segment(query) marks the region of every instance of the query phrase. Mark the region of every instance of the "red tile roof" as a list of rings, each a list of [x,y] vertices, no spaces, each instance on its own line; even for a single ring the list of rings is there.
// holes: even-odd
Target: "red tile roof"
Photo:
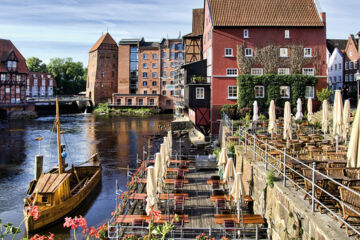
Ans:
[[[105,33],[107,34],[102,35],[99,39],[93,46],[90,50],[89,52],[92,52],[97,50],[103,43],[108,44],[112,44],[117,45],[117,44],[114,39],[113,39],[109,33]]]
[[[7,68],[7,64],[6,60],[8,59],[11,52],[14,52],[18,60],[17,68],[17,72],[20,73],[24,73],[28,74],[30,72],[29,71],[26,65],[26,60],[12,42],[9,40],[4,39],[0,39],[0,72],[8,72]]]
[[[288,27],[292,26],[313,27],[325,26],[318,14],[316,6],[312,0],[208,0],[213,21],[214,26],[280,26]]]

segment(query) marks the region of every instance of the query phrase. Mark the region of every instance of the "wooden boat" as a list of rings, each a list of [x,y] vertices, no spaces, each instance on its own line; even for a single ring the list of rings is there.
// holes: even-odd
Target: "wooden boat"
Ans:
[[[33,181],[29,188],[28,195],[24,200],[24,206],[23,211],[25,218],[25,225],[27,232],[33,232],[45,228],[53,223],[58,221],[68,215],[81,205],[81,204],[94,189],[101,180],[101,176],[102,168],[98,159],[97,154],[93,155],[87,162],[78,166],[73,166],[68,170],[64,170],[64,160],[62,157],[63,154],[60,139],[60,127],[59,114],[58,99],[56,99],[56,118],[58,151],[58,167],[46,173],[40,175],[39,179]],[[29,206],[39,206],[40,216],[35,222],[32,217],[29,217]]]

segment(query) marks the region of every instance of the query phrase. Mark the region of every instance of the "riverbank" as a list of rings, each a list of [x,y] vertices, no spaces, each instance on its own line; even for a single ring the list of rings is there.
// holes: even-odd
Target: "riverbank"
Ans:
[[[94,109],[94,113],[96,114],[103,115],[107,115],[126,116],[150,116],[158,114],[160,114],[161,110],[160,109],[140,108],[135,109],[131,108],[127,108],[117,109],[111,108],[106,104],[100,104]]]

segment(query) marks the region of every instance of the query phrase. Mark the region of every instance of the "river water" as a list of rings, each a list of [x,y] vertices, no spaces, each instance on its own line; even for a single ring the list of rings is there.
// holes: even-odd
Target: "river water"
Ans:
[[[78,114],[74,115],[62,115],[60,120],[62,128],[65,132],[61,140],[66,144],[68,156],[66,160],[69,166],[78,164],[87,160],[93,153],[98,152],[103,169],[101,186],[90,196],[88,201],[74,215],[81,215],[86,217],[89,226],[98,226],[106,222],[110,217],[115,205],[115,181],[118,180],[121,188],[125,190],[126,180],[126,166],[135,167],[137,154],[141,157],[145,135],[152,134],[160,132],[160,128],[169,123],[173,117],[169,115],[163,115],[143,118],[133,117],[108,117],[89,114]],[[11,122],[0,125],[0,218],[3,222],[11,222],[17,225],[23,218],[22,210],[23,202],[29,183],[34,177],[34,158],[39,152],[39,144],[33,139],[39,136],[44,137],[40,147],[40,152],[44,157],[44,172],[57,164],[56,134],[51,132],[54,122],[54,117],[42,117],[35,120]],[[71,239],[72,233],[62,227],[62,222],[47,229],[42,233],[53,232],[57,239]],[[22,233],[16,238],[21,239]]]

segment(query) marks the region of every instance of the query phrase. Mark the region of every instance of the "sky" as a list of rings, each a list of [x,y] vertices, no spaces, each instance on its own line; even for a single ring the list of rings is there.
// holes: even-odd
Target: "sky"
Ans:
[[[70,57],[75,61],[81,61],[86,67],[88,60],[88,51],[103,33],[109,32],[117,42],[123,38],[139,38],[144,37],[146,41],[159,41],[164,37],[174,38],[191,32],[192,8],[203,8],[203,0],[78,0],[0,0],[1,11],[0,16],[0,38],[10,39],[26,58],[34,56],[40,58],[47,64],[51,58],[59,57],[63,58]],[[327,13],[327,38],[347,39],[350,34],[355,34],[360,31],[360,16],[358,12],[360,5],[360,0],[315,0],[320,3],[321,9]]]

